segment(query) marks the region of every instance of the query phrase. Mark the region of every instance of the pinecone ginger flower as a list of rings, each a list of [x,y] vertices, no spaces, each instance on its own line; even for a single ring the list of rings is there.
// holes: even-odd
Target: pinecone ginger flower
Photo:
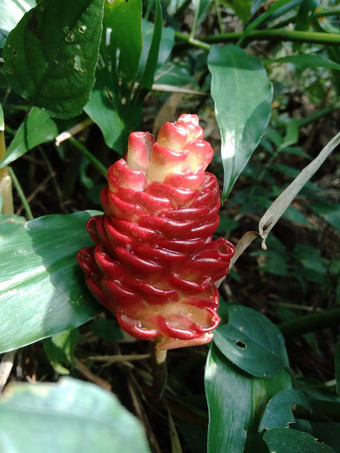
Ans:
[[[219,223],[218,213],[220,206],[219,187],[215,176],[205,171],[214,153],[209,143],[203,140],[203,129],[199,126],[197,115],[184,114],[174,123],[166,123],[161,127],[156,143],[151,133],[135,132],[130,135],[125,160],[121,159],[108,169],[108,186],[101,191],[101,200],[105,214],[92,217],[86,225],[96,247],[82,249],[78,255],[78,260],[86,275],[87,285],[98,301],[115,314],[121,328],[133,337],[157,341],[158,348],[164,350],[209,342],[220,320],[217,314],[219,296],[215,283],[227,274],[230,260],[234,253],[234,246],[222,237],[212,242],[212,235]]]

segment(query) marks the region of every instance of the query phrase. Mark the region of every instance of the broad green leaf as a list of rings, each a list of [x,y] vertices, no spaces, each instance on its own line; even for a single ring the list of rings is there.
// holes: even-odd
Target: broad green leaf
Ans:
[[[215,112],[221,135],[222,143],[221,151],[224,170],[223,200],[228,196],[236,180],[244,168],[259,142],[269,121],[271,110],[272,88],[263,65],[258,58],[249,55],[238,46],[228,45],[222,48],[213,45],[209,51],[208,66],[212,75],[211,88],[211,94],[215,103]]]
[[[0,49],[4,46],[8,35],[11,30],[15,27],[25,13],[30,9],[36,6],[35,0],[1,0],[0,28]]]
[[[45,109],[53,116],[60,118],[67,118],[75,116],[81,112],[89,97],[90,91],[94,83],[94,75],[97,62],[102,28],[102,16],[103,0],[79,0],[72,2],[65,0],[46,0],[25,14],[16,27],[9,35],[4,50],[5,72],[12,87],[32,104]]]
[[[287,372],[283,371],[274,377],[266,379],[255,378],[245,374],[225,358],[218,350],[215,345],[212,345],[207,361],[205,373],[205,386],[209,412],[208,443],[208,453],[225,452],[244,453],[264,452],[266,448],[258,431],[258,426],[267,402],[278,392],[291,387],[291,379]]]
[[[39,144],[53,140],[58,135],[58,129],[56,123],[52,120],[47,112],[35,107],[33,107],[28,114],[24,122],[22,123],[17,131],[15,136],[7,150],[6,154],[0,162],[0,169],[14,161]]]
[[[167,62],[158,69],[155,76],[155,82],[158,84],[162,84],[178,86],[192,85],[192,87],[199,87],[196,81],[189,71],[189,68],[179,63]]]
[[[76,327],[88,321],[102,310],[86,288],[83,274],[76,260],[77,253],[80,249],[94,245],[85,228],[86,221],[97,212],[83,211],[68,215],[50,215],[30,221],[23,225],[20,217],[13,225],[12,217],[4,217],[0,223],[0,352],[12,350]]]
[[[263,437],[268,446],[270,453],[331,453],[335,453],[333,449],[327,445],[320,443],[311,435],[305,432],[295,430],[286,428],[276,428],[266,432]]]
[[[315,10],[318,6],[319,1],[313,0],[303,0],[299,8],[296,20],[295,29],[296,30],[308,30],[312,22],[314,15]]]
[[[288,360],[283,336],[279,330],[270,320],[260,313],[247,307],[240,305],[231,305],[229,308],[229,316],[228,323],[217,328],[214,333],[214,342],[223,355],[240,368],[250,374],[257,377],[269,377],[274,376],[280,372],[284,367],[288,367]]]
[[[259,432],[265,429],[268,430],[281,427],[288,427],[288,425],[295,422],[295,420],[292,409],[292,406],[298,405],[308,409],[312,409],[308,399],[301,391],[293,389],[287,389],[278,393],[271,399],[267,405],[259,428]]]
[[[297,68],[302,69],[313,67],[324,67],[336,70],[340,70],[340,65],[334,61],[322,55],[310,54],[301,54],[297,55],[294,55],[268,60],[269,63],[290,63],[297,67]]]
[[[136,104],[131,102],[135,82],[139,68],[139,61],[142,49],[141,22],[141,0],[111,2],[105,0],[104,31],[100,49],[101,55],[96,74],[96,82],[90,96],[89,101],[83,109],[98,126],[102,133],[107,146],[122,154],[126,152],[127,139],[130,132],[139,128],[142,116],[142,102]]]
[[[143,47],[140,62],[139,75],[141,77],[144,72],[150,51],[153,38],[157,39],[157,33],[154,38],[155,27],[157,25],[143,19],[142,21],[142,25]],[[158,59],[157,64],[161,65],[165,64],[171,53],[172,49],[174,45],[174,38],[175,33],[173,28],[169,27],[163,27],[160,39],[158,57],[154,56]]]
[[[43,343],[44,350],[51,364],[56,372],[62,374],[69,374],[69,370],[61,364],[73,365],[74,359],[74,351],[78,342],[80,335],[78,329],[73,329],[53,336],[44,340]]]
[[[162,35],[162,12],[161,7],[160,0],[156,0],[156,10],[155,25],[154,23],[152,38],[148,54],[143,71],[140,81],[140,90],[150,90],[152,86],[154,80],[154,76],[158,63],[159,54],[160,46]]]
[[[105,2],[104,30],[109,30],[110,36],[109,40],[110,44],[110,49],[113,58],[117,60],[111,69],[117,71],[117,75],[121,78],[122,83],[135,82],[139,67],[139,61],[142,49],[142,33],[141,28],[142,8],[142,4],[141,0],[115,0],[114,2],[107,0]]]
[[[17,383],[8,387],[5,395],[0,402],[0,451],[13,452],[38,453],[55,452],[72,453],[76,452],[89,453],[97,452],[104,453],[109,453],[121,451],[125,453],[145,453],[150,452],[143,430],[137,419],[130,414],[120,403],[114,395],[92,384],[65,377],[56,384],[46,383],[31,384]],[[21,428],[18,436],[18,427]]]
[[[338,203],[331,202],[324,200],[321,202],[312,202],[309,206],[314,212],[322,217],[331,225],[340,232],[340,207]]]
[[[142,117],[142,113],[143,107],[142,103],[134,105],[119,105],[120,99],[118,93],[112,86],[108,86],[106,81],[109,74],[105,75],[105,69],[97,70],[97,79],[94,88],[91,93],[89,101],[84,108],[85,111],[93,121],[97,124],[101,131],[106,144],[110,148],[122,154],[126,153],[128,134],[139,128]]]

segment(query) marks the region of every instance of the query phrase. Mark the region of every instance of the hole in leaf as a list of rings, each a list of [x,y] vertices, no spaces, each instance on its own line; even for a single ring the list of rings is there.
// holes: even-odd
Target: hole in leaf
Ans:
[[[79,71],[84,72],[85,70],[83,66],[84,66],[85,61],[77,55],[74,58],[74,68]]]
[[[242,349],[246,349],[246,347],[247,347],[245,343],[239,340],[238,339],[235,343],[237,347],[241,348]]]

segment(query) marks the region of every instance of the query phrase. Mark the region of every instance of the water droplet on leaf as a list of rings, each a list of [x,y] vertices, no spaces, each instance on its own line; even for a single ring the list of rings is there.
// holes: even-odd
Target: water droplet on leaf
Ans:
[[[87,29],[87,26],[85,25],[81,25],[79,28],[79,32],[81,33],[85,33]]]

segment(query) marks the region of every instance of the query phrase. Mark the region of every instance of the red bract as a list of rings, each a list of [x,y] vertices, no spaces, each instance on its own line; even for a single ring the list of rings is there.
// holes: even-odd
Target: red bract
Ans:
[[[156,144],[149,133],[137,132],[130,134],[127,155],[108,169],[108,186],[101,191],[101,201],[106,214],[93,217],[87,222],[87,228],[96,246],[80,250],[78,260],[86,275],[87,285],[97,300],[114,313],[122,329],[137,339],[158,340],[158,349],[168,349],[207,343],[220,320],[217,314],[219,296],[215,283],[227,274],[230,260],[234,253],[234,245],[222,238],[212,242],[212,235],[219,223],[218,213],[220,206],[219,187],[215,176],[205,171],[214,153],[209,143],[203,140],[203,129],[198,125],[198,116],[184,114],[174,123],[165,123],[160,130]]]

